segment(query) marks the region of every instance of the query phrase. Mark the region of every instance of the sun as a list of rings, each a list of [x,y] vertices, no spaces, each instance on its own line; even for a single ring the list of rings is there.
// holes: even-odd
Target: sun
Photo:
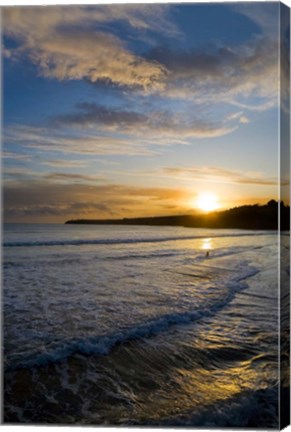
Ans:
[[[208,212],[213,211],[219,208],[220,207],[218,197],[216,194],[212,193],[205,192],[200,194],[199,194],[196,200],[196,207],[205,212]]]

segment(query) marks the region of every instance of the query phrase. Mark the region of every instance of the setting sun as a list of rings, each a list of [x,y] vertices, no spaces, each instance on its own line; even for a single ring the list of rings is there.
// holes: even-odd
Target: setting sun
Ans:
[[[217,195],[216,195],[212,193],[201,193],[197,198],[196,202],[196,206],[201,210],[205,212],[207,212],[215,210],[219,208],[220,206],[219,204]]]

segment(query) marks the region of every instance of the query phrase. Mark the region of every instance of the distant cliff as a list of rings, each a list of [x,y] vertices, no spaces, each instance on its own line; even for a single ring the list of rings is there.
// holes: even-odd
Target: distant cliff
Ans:
[[[67,221],[66,224],[97,224],[134,225],[169,226],[179,226],[201,228],[230,228],[245,229],[276,230],[278,227],[278,202],[271,200],[265,205],[247,205],[233,208],[223,211],[217,211],[206,214],[173,216],[149,217],[99,220],[91,219],[80,219]],[[281,230],[290,230],[290,207],[281,202],[280,205],[280,224]]]

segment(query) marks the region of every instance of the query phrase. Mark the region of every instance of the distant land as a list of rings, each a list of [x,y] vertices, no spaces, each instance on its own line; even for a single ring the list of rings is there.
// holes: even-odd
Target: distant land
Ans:
[[[229,209],[228,210],[211,212],[206,214],[186,215],[163,216],[153,217],[128,218],[118,219],[79,219],[66,221],[65,224],[95,224],[102,225],[106,224],[117,225],[137,225],[160,226],[179,226],[197,228],[220,228],[229,229],[233,228],[242,229],[275,230],[278,228],[278,202],[271,200],[265,205],[246,205]],[[290,230],[290,206],[285,206],[283,202],[280,202],[280,224],[281,230]]]

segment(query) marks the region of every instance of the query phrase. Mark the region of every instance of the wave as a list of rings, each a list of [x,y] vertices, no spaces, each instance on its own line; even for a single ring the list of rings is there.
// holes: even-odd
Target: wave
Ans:
[[[114,256],[109,256],[105,258],[108,260],[116,261],[132,259],[136,260],[143,259],[163,258],[168,258],[173,257],[177,255],[177,254],[176,250],[175,252],[161,253],[161,252],[145,254],[137,255],[138,254],[133,254]]]
[[[266,235],[266,232],[248,232],[246,233],[240,233],[207,235],[183,236],[158,237],[144,238],[129,238],[119,239],[115,238],[109,239],[82,239],[56,240],[24,241],[7,241],[3,243],[3,247],[38,247],[61,246],[71,246],[94,245],[114,245],[127,244],[150,243],[155,243],[188,240],[202,239],[211,237],[212,238],[246,237],[247,236],[261,236]],[[268,235],[277,235],[277,232],[268,232]]]
[[[275,384],[264,389],[252,390],[244,390],[229,398],[207,405],[197,412],[191,412],[163,419],[157,425],[164,427],[180,427],[189,428],[198,426],[204,428],[233,428],[270,429],[279,428],[278,397],[278,388]],[[157,424],[156,420],[150,420],[143,422],[131,421],[130,426],[139,425],[150,427]]]
[[[250,269],[235,280],[233,280],[231,286],[226,294],[221,299],[211,306],[199,310],[166,314],[143,323],[131,328],[120,330],[107,335],[94,336],[86,339],[78,339],[63,341],[52,343],[47,347],[47,351],[43,353],[34,352],[23,358],[22,354],[19,358],[7,360],[5,367],[5,371],[23,368],[29,368],[35,366],[39,366],[64,360],[74,354],[79,353],[85,355],[107,355],[115,346],[135,340],[140,340],[154,336],[166,331],[170,328],[177,325],[186,325],[194,321],[213,316],[216,313],[229,303],[234,297],[236,293],[247,287],[242,281],[258,272],[254,269]]]
[[[39,366],[57,362],[63,360],[77,353],[85,355],[91,355],[95,354],[102,355],[107,355],[117,345],[129,342],[133,340],[138,340],[151,337],[165,331],[170,327],[176,325],[189,323],[203,317],[202,311],[196,311],[183,313],[169,314],[139,325],[135,327],[112,333],[108,335],[104,335],[92,337],[85,339],[78,339],[56,343],[54,348],[51,343],[48,347],[49,351],[42,354],[32,353],[25,358],[21,358],[17,361],[11,361],[15,364],[5,366],[5,370],[15,369],[27,367]],[[208,316],[210,312],[205,311],[203,316]]]

